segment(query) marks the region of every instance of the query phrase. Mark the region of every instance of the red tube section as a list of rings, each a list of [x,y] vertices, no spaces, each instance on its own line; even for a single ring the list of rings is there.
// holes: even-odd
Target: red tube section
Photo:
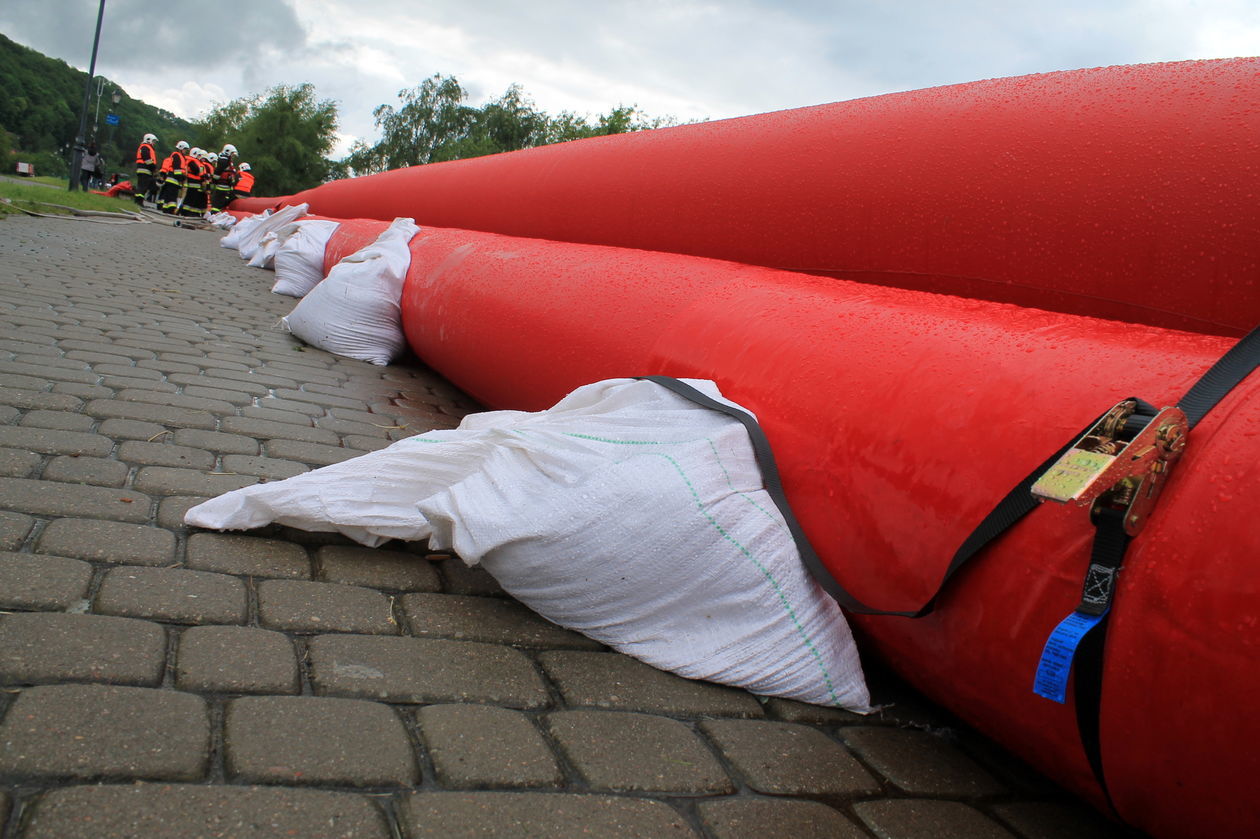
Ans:
[[[420,224],[704,256],[807,273],[1217,334],[1241,335],[1260,320],[1260,58],[1242,58],[1105,68],[983,81],[627,135],[612,136],[335,182],[279,200],[310,203],[312,211],[343,218],[413,217]]]
[[[789,499],[828,567],[847,588],[871,604],[903,610],[927,598],[959,543],[1008,490],[1102,411],[1131,394],[1170,405],[1233,343],[1229,339],[676,255],[515,238],[467,231],[425,229],[412,242],[413,261],[402,303],[408,340],[425,361],[488,405],[540,409],[577,385],[607,377],[653,373],[714,378],[725,394],[756,411],[775,449]],[[1249,711],[1260,684],[1260,578],[1251,566],[1260,544],[1251,509],[1260,493],[1260,377],[1251,377],[1197,427],[1148,527],[1134,543],[1121,579],[1107,650],[1102,726],[1104,757],[1115,801],[1125,819],[1158,836],[1251,835],[1260,832],[1260,811],[1238,809],[1260,767],[1260,720]],[[923,690],[1064,784],[1096,800],[1099,796],[1077,740],[1073,711],[1032,694],[1033,673],[1048,633],[1078,602],[1092,534],[1086,509],[1049,506],[1038,509],[972,563],[933,616],[925,619],[870,618],[857,621],[869,644]]]

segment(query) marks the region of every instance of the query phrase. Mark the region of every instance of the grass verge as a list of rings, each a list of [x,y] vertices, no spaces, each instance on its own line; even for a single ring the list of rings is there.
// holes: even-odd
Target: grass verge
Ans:
[[[11,181],[0,181],[0,217],[26,210],[39,213],[64,214],[71,211],[62,208],[47,205],[53,204],[85,210],[122,213],[136,210],[131,198],[109,198],[89,192],[61,190],[53,190],[43,186],[15,183]]]

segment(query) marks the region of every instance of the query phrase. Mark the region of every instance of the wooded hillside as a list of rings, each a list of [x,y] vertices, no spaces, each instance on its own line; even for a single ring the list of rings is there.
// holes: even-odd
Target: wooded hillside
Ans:
[[[87,74],[58,59],[51,58],[0,35],[0,154],[4,174],[13,173],[16,160],[35,163],[39,175],[64,175],[68,169],[70,148],[76,134]],[[88,114],[86,137],[98,141],[111,171],[130,167],[139,138],[148,131],[159,135],[166,147],[191,135],[192,125],[171,113],[133,98],[106,77],[100,88],[99,118],[97,104],[98,83],[93,85]],[[118,125],[107,125],[106,118],[111,111],[119,117]],[[116,106],[111,103],[111,94],[117,90],[122,96]]]

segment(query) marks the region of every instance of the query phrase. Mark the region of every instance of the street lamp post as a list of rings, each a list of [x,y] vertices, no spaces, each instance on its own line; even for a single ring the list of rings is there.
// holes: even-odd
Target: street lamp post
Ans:
[[[79,187],[80,167],[84,150],[84,137],[93,79],[95,75],[95,66],[104,11],[105,0],[100,0],[89,70],[80,115],[80,120],[71,162],[71,168],[68,187],[69,191],[76,191]]]
[[[122,96],[121,92],[116,88],[111,95],[112,107],[106,118],[106,122],[110,127],[110,145],[113,146],[117,127],[120,122],[120,118],[116,112],[118,104],[120,103]]]

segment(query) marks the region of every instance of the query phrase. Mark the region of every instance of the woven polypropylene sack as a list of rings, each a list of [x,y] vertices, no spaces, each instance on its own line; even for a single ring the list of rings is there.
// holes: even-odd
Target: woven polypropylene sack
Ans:
[[[782,518],[765,489],[745,428],[730,417],[696,405],[652,382],[621,379],[581,387],[549,410],[535,413],[504,411],[470,415],[454,430],[429,432],[357,458],[279,482],[255,485],[206,502],[188,511],[187,523],[218,529],[247,529],[275,522],[310,530],[339,532],[370,546],[392,538],[429,541],[431,549],[452,550],[468,564],[482,564],[508,592],[545,617],[663,669],[771,695],[865,711],[870,704],[856,649],[843,614],[807,573]],[[721,399],[713,382],[694,381],[705,394]]]
[[[277,278],[271,292],[298,298],[302,298],[324,278],[324,255],[327,242],[339,226],[339,222],[327,220],[300,220],[292,225],[296,228],[278,247],[274,256],[274,268]]]
[[[308,344],[336,354],[385,366],[405,350],[406,340],[402,330],[400,299],[411,257],[408,243],[419,229],[410,218],[395,220],[373,243],[340,261],[324,280],[314,287],[281,322],[283,327]]]

